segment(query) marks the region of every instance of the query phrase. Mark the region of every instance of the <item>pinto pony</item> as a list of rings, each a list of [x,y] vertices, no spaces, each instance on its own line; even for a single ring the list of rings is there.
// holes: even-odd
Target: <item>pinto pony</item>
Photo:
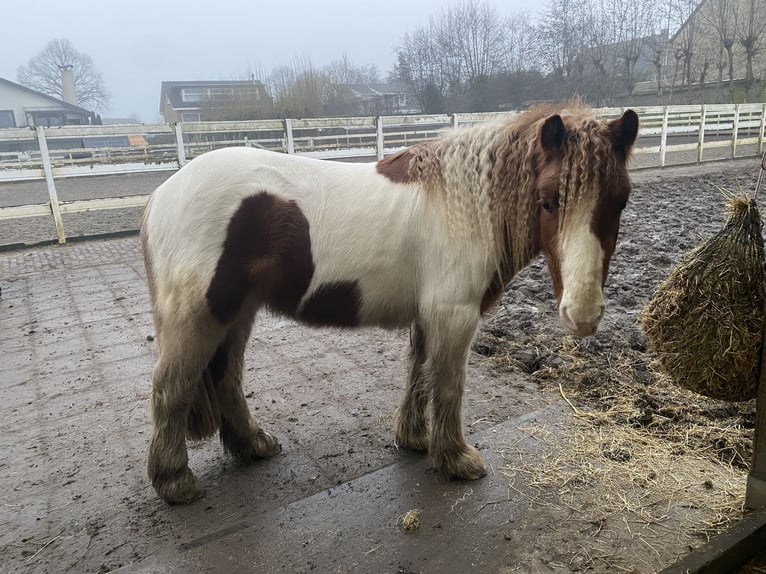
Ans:
[[[159,496],[170,503],[187,503],[205,492],[189,468],[185,439],[201,439],[219,431],[224,449],[243,460],[270,457],[281,450],[277,440],[262,428],[249,411],[242,388],[243,356],[256,314],[262,307],[310,325],[412,327],[408,382],[394,422],[398,445],[430,453],[434,466],[453,479],[478,479],[486,473],[482,455],[463,438],[462,403],[467,355],[482,315],[502,294],[507,283],[541,251],[545,252],[559,304],[560,320],[566,330],[581,337],[593,334],[604,312],[603,286],[618,233],[620,217],[631,188],[626,165],[638,131],[638,117],[631,109],[612,122],[595,120],[590,109],[577,101],[561,105],[534,108],[510,120],[454,130],[433,141],[409,147],[374,164],[348,164],[310,159],[248,148],[225,148],[197,157],[154,191],[147,204],[141,234],[159,351],[152,382],[151,411],[153,426],[147,471]]]

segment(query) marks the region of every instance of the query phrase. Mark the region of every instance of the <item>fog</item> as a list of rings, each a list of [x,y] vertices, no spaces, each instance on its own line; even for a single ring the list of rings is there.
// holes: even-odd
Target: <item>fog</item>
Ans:
[[[435,0],[388,0],[384,2],[296,0],[292,1],[222,0],[214,2],[182,2],[175,0],[131,0],[127,2],[36,0],[17,2],[3,0],[0,25],[0,77],[17,82],[17,69],[39,53],[49,41],[58,38],[70,40],[76,49],[92,58],[110,94],[110,107],[103,117],[133,117],[144,122],[160,121],[159,106],[160,82],[172,80],[226,80],[247,78],[251,69],[267,73],[275,66],[291,64],[296,58],[308,57],[316,68],[347,55],[354,65],[376,64],[383,79],[395,62],[395,47],[405,33],[428,23],[429,17],[437,14],[448,3]],[[498,11],[506,15],[537,7],[521,0],[497,2]]]

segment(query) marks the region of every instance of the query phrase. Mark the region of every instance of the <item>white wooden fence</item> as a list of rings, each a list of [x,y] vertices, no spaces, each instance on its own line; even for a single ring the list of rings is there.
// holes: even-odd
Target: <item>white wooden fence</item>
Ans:
[[[515,114],[508,112],[466,114],[270,120],[145,125],[75,126],[0,129],[0,182],[45,179],[51,201],[44,204],[0,208],[0,220],[49,215],[54,217],[59,243],[67,241],[60,215],[77,212],[143,206],[148,195],[64,202],[58,200],[55,183],[59,178],[175,170],[196,156],[217,148],[242,145],[327,159],[354,160],[373,160],[404,147],[433,138],[444,130]],[[673,164],[759,155],[763,153],[766,122],[766,103],[689,106],[635,107],[641,124],[635,164],[638,168],[667,166],[670,153],[681,159]],[[603,108],[595,111],[599,117],[617,118],[625,108]]]

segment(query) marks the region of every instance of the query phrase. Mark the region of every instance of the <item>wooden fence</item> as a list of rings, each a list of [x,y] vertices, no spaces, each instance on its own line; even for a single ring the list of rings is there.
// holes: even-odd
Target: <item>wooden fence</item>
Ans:
[[[45,180],[50,199],[49,203],[0,208],[0,220],[49,215],[54,218],[59,243],[67,241],[60,215],[69,213],[142,206],[148,195],[64,202],[58,200],[55,183],[60,178],[175,170],[198,155],[214,149],[232,146],[252,146],[285,153],[340,160],[375,160],[404,147],[434,138],[445,130],[512,115],[516,112],[271,120],[101,126],[74,126],[0,129],[0,182]],[[641,124],[634,167],[666,167],[670,155],[677,157],[676,164],[760,155],[763,151],[766,122],[766,103],[689,106],[635,107]],[[625,108],[603,108],[595,111],[600,118],[616,118]]]

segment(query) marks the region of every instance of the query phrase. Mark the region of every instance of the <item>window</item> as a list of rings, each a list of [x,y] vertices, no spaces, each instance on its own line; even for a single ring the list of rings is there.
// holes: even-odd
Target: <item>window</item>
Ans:
[[[182,97],[182,101],[187,102],[197,102],[202,101],[206,94],[207,90],[201,89],[196,89],[184,88],[181,92]]]
[[[259,100],[261,95],[258,86],[252,85],[246,86],[218,86],[206,88],[181,88],[181,98],[184,103],[192,103],[215,100],[252,99]]]
[[[27,113],[28,123],[32,126],[41,126],[45,127],[65,125],[63,114],[61,112],[53,111],[32,111]]]
[[[181,122],[201,122],[201,114],[197,112],[185,112],[181,114]]]
[[[12,110],[0,110],[0,128],[9,128],[16,127],[15,119],[14,114]]]

